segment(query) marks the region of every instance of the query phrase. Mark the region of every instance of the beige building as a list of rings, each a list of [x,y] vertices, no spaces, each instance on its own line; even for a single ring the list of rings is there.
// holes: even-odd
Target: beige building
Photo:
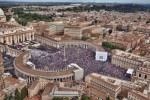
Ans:
[[[110,95],[110,96],[112,100],[116,100],[118,99],[117,97],[121,95],[123,95],[121,94],[125,92],[127,93],[126,91],[134,90],[139,91],[137,90],[142,90],[142,88],[146,85],[143,81],[137,80],[133,82],[129,81],[127,81],[119,79],[116,78],[103,75],[94,73],[91,74],[85,77],[85,82],[89,83],[88,84],[88,87],[87,85],[84,91],[86,91],[86,92],[89,96],[93,96],[97,98],[98,100],[105,99],[104,97],[108,96],[106,95]],[[100,94],[97,94],[98,93]]]
[[[82,37],[82,27],[74,25],[67,25],[69,26],[65,26],[64,33],[66,35],[68,35],[72,37],[73,38],[77,38],[81,39]]]
[[[63,34],[64,30],[64,23],[62,22],[53,22],[55,23],[51,23],[46,30],[49,31],[49,35],[58,34]]]
[[[113,50],[112,54],[112,58],[111,63],[116,65],[122,68],[129,69],[129,68],[134,69],[135,75],[133,73],[134,77],[135,77],[139,79],[146,80],[148,80],[146,81],[150,80],[150,67],[149,69],[150,65],[150,61],[149,58],[148,58],[141,56],[140,56],[130,53],[119,50]]]
[[[143,80],[148,80],[146,81],[150,80],[150,67],[149,69],[150,65],[146,67],[140,67],[136,70],[136,74],[135,77],[136,77]]]
[[[133,90],[132,90],[128,92],[128,100],[150,100],[150,96],[149,98],[148,96],[141,93],[137,91]]]
[[[29,94],[29,96],[30,98],[38,94],[40,90],[44,89],[46,85],[49,81],[48,80],[42,79],[40,78],[39,80],[35,80],[29,88],[28,90]]]
[[[144,57],[138,56],[139,55],[134,55],[134,54],[119,50],[113,50],[112,54],[112,58],[111,63],[126,69],[133,68],[131,69],[136,69],[141,66],[142,66],[143,62],[149,60]]]
[[[31,98],[37,95],[38,94],[40,90],[44,90],[41,95],[41,99],[44,100],[52,100],[54,96],[55,97],[65,97],[72,98],[70,97],[80,96],[80,94],[77,89],[78,88],[73,88],[72,86],[72,88],[68,86],[68,87],[66,86],[68,85],[63,82],[52,82],[48,80],[42,79],[41,78],[39,79],[34,81],[28,90],[29,94],[29,98]]]
[[[7,94],[14,93],[17,88],[20,92],[22,88],[26,86],[27,86],[27,85],[26,81],[18,78],[19,79],[14,78],[10,76],[3,78],[4,80],[4,84],[5,88],[1,91]]]
[[[13,17],[7,22],[6,22],[5,18],[6,18],[3,11],[0,9],[0,43],[9,45],[13,45],[17,43],[22,42],[29,40],[34,40],[34,34],[35,34],[32,26],[21,26],[17,23]]]
[[[117,31],[113,31],[113,33],[112,34],[107,36],[107,38],[108,42],[112,44],[113,45],[119,46],[121,48],[126,51],[132,50],[133,49],[140,44],[140,42],[144,40],[145,39],[145,35],[143,34],[138,33],[134,32],[127,32]]]
[[[4,100],[5,94],[5,93],[1,91],[0,94],[0,100]]]
[[[117,99],[117,97],[121,91],[121,85],[120,84],[116,84],[116,82],[112,80],[107,80],[103,78],[98,74],[92,73],[94,74],[91,74],[85,77],[85,82],[90,83],[90,85],[91,85],[96,88],[101,90],[101,89],[107,92],[111,97],[115,99],[116,97]]]

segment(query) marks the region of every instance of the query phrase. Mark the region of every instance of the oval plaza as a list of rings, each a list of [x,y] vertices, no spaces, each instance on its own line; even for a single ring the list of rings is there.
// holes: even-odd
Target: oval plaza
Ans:
[[[14,62],[15,68],[15,72],[17,76],[21,76],[22,78],[27,79],[29,83],[33,82],[35,79],[39,77],[55,81],[62,81],[66,79],[77,80],[75,81],[81,80],[83,79],[84,71],[83,69],[76,64],[74,63],[69,64],[68,66],[62,69],[50,70],[44,70],[36,69],[32,68],[31,70],[27,64],[27,63],[31,57],[31,55],[30,51],[26,51],[22,53],[17,57],[16,58]],[[87,42],[79,41],[59,41],[59,42],[52,40],[36,35],[35,38],[35,40],[43,44],[44,44],[58,48],[66,47],[75,47],[88,48],[94,51],[95,52],[101,50],[99,51],[104,51],[102,47],[98,47]]]

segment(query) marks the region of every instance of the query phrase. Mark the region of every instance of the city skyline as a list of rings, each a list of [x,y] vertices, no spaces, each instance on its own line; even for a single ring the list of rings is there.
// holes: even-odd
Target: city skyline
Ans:
[[[106,0],[95,0],[95,2],[100,3],[133,3],[146,4],[150,4],[150,0],[119,0],[121,1],[115,0],[108,0],[110,1]],[[19,2],[17,1],[22,2],[94,2],[94,0],[5,0],[8,1],[16,1]]]

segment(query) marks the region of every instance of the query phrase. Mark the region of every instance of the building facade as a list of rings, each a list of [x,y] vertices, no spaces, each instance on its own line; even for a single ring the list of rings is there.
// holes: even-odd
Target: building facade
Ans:
[[[122,68],[129,69],[129,68],[136,69],[143,64],[142,61],[143,60],[145,59],[146,61],[146,59],[136,55],[126,52],[119,50],[113,50],[111,63],[116,65]]]
[[[117,99],[117,97],[121,91],[121,85],[112,84],[114,83],[112,82],[113,83],[106,81],[108,80],[106,80],[102,78],[101,77],[100,75],[96,74],[92,73],[94,74],[89,75],[85,77],[85,82],[90,83],[90,85],[91,85],[96,88],[101,90],[101,89],[105,91],[107,92],[105,93],[108,93],[111,97],[115,99],[116,97]]]
[[[82,37],[82,27],[78,26],[65,26],[64,33],[64,34],[72,37],[73,38],[77,38],[81,39]]]
[[[12,45],[16,44],[20,42],[28,41],[29,39],[29,41],[34,40],[34,35],[35,33],[32,26],[22,26],[17,23],[13,17],[7,22],[5,19],[6,19],[6,18],[3,11],[0,9],[0,43],[3,44]]]

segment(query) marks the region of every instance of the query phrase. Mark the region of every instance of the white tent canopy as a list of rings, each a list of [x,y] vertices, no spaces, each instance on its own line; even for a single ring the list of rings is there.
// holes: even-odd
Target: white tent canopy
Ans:
[[[128,74],[132,75],[134,70],[130,68],[129,68],[126,73],[127,74]]]

